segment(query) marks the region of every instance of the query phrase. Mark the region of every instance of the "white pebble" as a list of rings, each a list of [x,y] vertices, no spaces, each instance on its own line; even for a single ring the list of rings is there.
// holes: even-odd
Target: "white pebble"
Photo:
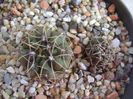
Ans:
[[[116,27],[115,33],[116,35],[120,35],[121,33],[121,28],[119,26],[117,29]]]
[[[89,75],[87,76],[88,80],[89,83],[93,83],[95,81],[94,77],[93,77]]]
[[[43,14],[45,18],[46,17],[52,17],[54,13],[50,11],[48,11]]]
[[[89,40],[89,38],[87,37],[83,40],[83,44],[86,45],[88,44]]]
[[[9,22],[6,18],[5,20],[4,18],[3,23],[5,26],[10,24],[9,23]]]
[[[36,90],[35,87],[30,87],[29,92],[29,93],[33,95],[33,93],[34,95]]]
[[[81,62],[79,62],[79,68],[82,70],[87,70],[87,66]]]
[[[82,33],[81,33],[77,35],[81,38],[85,38],[86,36],[86,34]]]
[[[25,25],[25,21],[23,20],[21,20],[20,23],[21,25]]]
[[[7,32],[7,27],[3,26],[1,28],[1,32]]]
[[[29,15],[34,16],[35,14],[32,10],[31,12],[30,10]]]
[[[37,14],[41,13],[40,12],[40,10],[38,9],[34,9],[34,12]]]
[[[28,83],[25,79],[21,79],[20,82],[20,83],[24,85],[28,85]]]
[[[70,22],[71,21],[71,17],[69,16],[65,16],[63,19],[64,22]]]
[[[79,24],[81,21],[81,16],[75,15],[73,16],[73,20],[77,22]]]
[[[77,31],[74,29],[70,29],[70,33],[75,34],[77,34]]]
[[[10,66],[11,67],[6,68],[6,69],[8,72],[14,74],[12,73],[16,73],[15,72],[14,68]]]
[[[83,25],[85,28],[88,24],[88,21],[86,20],[84,22],[83,20]]]
[[[89,24],[92,25],[96,23],[97,21],[94,19],[90,21]]]
[[[15,26],[15,22],[14,21],[10,21],[10,24],[13,28]]]
[[[96,80],[98,81],[102,79],[102,75],[99,75],[99,74],[95,76]]]
[[[115,48],[119,47],[120,44],[120,40],[117,38],[116,38],[112,40],[111,45],[111,46]]]
[[[34,25],[28,24],[25,29],[28,30],[30,30],[34,27],[32,26]]]
[[[100,81],[96,82],[96,84],[97,86],[101,86],[103,84],[101,83],[103,82]]]
[[[97,22],[96,21],[95,26],[99,27],[101,25],[99,24],[101,23]]]
[[[85,92],[85,96],[89,96],[90,94],[90,93],[89,89],[86,89]]]
[[[16,44],[19,44],[23,36],[23,31],[22,33],[21,31],[17,33],[16,38]]]

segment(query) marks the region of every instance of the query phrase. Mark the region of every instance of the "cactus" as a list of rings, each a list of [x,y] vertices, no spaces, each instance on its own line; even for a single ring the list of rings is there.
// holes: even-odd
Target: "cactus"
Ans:
[[[25,54],[18,59],[25,58],[26,61],[27,59],[27,72],[31,71],[29,70],[34,70],[39,77],[41,77],[45,75],[49,75],[47,76],[56,78],[56,75],[60,73],[62,73],[66,70],[70,68],[69,67],[73,57],[73,53],[71,47],[71,42],[69,38],[64,34],[66,33],[60,33],[57,28],[51,27],[53,28],[48,28],[48,26],[38,26],[33,30],[29,32],[25,32],[25,35],[22,42],[21,49],[21,53],[23,54]]]
[[[85,49],[86,53],[87,59],[90,63],[92,67],[96,69],[101,68],[106,69],[106,66],[108,66],[108,64],[113,62],[115,58],[115,53],[116,53],[114,49],[112,49],[112,48],[109,44],[109,42],[105,40],[100,36],[98,37],[92,36],[89,41],[88,44]]]

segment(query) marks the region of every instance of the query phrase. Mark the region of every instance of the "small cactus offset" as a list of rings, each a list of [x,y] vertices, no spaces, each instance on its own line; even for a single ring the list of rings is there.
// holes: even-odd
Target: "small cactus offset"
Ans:
[[[28,32],[26,32],[22,42],[21,51],[24,56],[21,57],[25,58],[27,61],[27,72],[34,70],[39,77],[46,75],[47,75],[50,77],[56,77],[56,74],[64,72],[65,69],[66,71],[69,67],[73,57],[73,53],[71,47],[71,42],[64,33],[60,33],[55,27],[54,30],[52,26],[52,28],[48,28],[48,26],[38,26],[31,31],[27,33]]]
[[[108,44],[110,44],[109,41],[104,40],[102,37],[98,37],[92,36],[89,41],[88,44],[85,49],[87,57],[86,57],[87,59],[90,63],[93,68],[95,68],[95,70],[99,70],[99,68],[103,68],[105,70],[107,69],[106,66],[114,61],[115,57],[115,53],[116,53],[114,49]]]

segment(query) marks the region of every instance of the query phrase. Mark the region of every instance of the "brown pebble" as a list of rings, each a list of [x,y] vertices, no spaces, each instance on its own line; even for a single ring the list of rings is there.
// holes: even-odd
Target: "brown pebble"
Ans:
[[[47,10],[49,8],[49,4],[44,0],[41,0],[40,5],[41,8]]]
[[[111,4],[108,9],[109,13],[114,13],[115,11],[115,5],[113,4]]]
[[[47,99],[47,96],[43,95],[40,94],[40,95],[35,96],[35,99]]]
[[[118,15],[114,14],[115,15],[110,15],[110,17],[113,21],[117,21],[119,19]]]
[[[6,55],[0,55],[0,63],[3,63],[6,59],[8,56]]]
[[[91,13],[87,11],[84,15],[88,17],[92,16],[91,15]]]
[[[106,99],[118,99],[119,96],[117,92],[115,91],[111,93],[112,94],[107,95]]]
[[[80,54],[82,50],[80,46],[75,46],[74,51],[75,54]]]
[[[14,8],[11,8],[11,10],[14,15],[21,16],[22,15],[21,12],[18,11],[16,7],[12,7]]]
[[[22,9],[22,7],[19,3],[17,4],[16,5],[17,9],[20,10]]]

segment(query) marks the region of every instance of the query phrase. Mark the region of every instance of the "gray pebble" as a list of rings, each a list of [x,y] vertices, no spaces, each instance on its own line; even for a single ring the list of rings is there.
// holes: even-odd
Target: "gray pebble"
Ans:
[[[130,54],[133,54],[133,47],[130,47],[128,50],[129,55]]]
[[[4,78],[4,80],[5,84],[10,85],[11,83],[11,79],[12,81],[11,76],[9,73],[5,73]]]
[[[72,0],[72,3],[75,5],[79,5],[81,2],[81,0]]]
[[[64,30],[67,31],[69,30],[69,25],[68,24],[64,22],[65,23],[61,23],[64,25],[62,25]]]

